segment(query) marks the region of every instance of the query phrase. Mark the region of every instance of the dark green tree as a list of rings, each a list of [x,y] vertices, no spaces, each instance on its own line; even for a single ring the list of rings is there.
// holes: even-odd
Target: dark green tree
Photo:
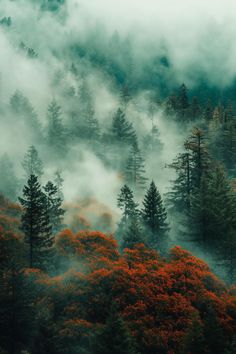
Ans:
[[[21,223],[21,228],[25,235],[25,240],[29,247],[29,268],[39,268],[44,269],[49,261],[51,251],[53,246],[52,229],[51,223],[47,213],[46,204],[46,197],[41,190],[40,185],[38,181],[38,177],[34,175],[31,175],[28,180],[23,190],[23,198],[18,198],[23,208],[23,211]]]
[[[165,208],[160,194],[153,180],[152,181],[144,197],[143,204],[143,208],[141,212],[143,223],[149,236],[148,244],[152,247],[159,247],[163,249],[165,241],[166,234],[168,230],[167,213]]]
[[[135,215],[137,215],[138,211],[137,210],[138,205],[134,200],[134,196],[132,190],[126,185],[124,185],[121,189],[119,196],[118,194],[117,202],[117,206],[121,209],[122,213],[122,216],[126,221],[131,217]]]
[[[62,200],[58,195],[58,189],[56,185],[49,181],[43,189],[44,189],[44,193],[46,197],[46,204],[45,202],[47,216],[49,220],[52,230],[53,235],[54,235],[62,229],[63,217],[65,212],[62,208]]]

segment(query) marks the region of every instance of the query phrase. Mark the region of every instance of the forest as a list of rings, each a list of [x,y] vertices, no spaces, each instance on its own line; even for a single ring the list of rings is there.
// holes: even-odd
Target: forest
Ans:
[[[234,20],[227,7],[196,4],[196,0],[181,0],[178,8],[160,0],[134,4],[134,0],[116,1],[95,0],[89,3],[84,0],[0,0],[0,292],[0,354],[236,354],[236,68],[234,64]],[[188,10],[189,18],[184,18],[184,10]]]

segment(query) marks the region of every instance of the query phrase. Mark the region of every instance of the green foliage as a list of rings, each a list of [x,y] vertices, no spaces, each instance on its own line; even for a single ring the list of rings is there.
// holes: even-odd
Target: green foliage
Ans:
[[[148,245],[151,247],[158,247],[159,249],[163,249],[165,244],[167,244],[166,235],[168,230],[167,217],[167,213],[163,204],[161,196],[153,180],[152,181],[144,197],[143,204],[143,208],[141,213],[143,222],[145,226],[148,236],[149,234]]]

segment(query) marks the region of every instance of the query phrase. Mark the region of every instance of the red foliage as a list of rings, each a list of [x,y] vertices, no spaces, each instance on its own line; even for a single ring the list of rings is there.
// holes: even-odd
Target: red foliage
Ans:
[[[61,277],[42,279],[41,284],[54,291],[58,302],[61,306],[60,317],[63,312],[64,320],[60,330],[61,335],[70,338],[86,337],[92,328],[96,328],[105,322],[112,302],[116,303],[119,311],[139,345],[146,352],[155,352],[176,353],[193,319],[193,315],[197,314],[202,322],[204,322],[206,308],[212,307],[215,311],[218,320],[229,336],[236,331],[236,292],[234,288],[229,290],[210,270],[206,263],[179,247],[175,247],[170,253],[170,261],[163,260],[155,251],[148,249],[142,244],[137,245],[134,250],[126,249],[123,256],[119,254],[116,241],[111,237],[98,232],[82,231],[76,234],[66,229],[57,237],[57,245],[60,252],[68,257],[73,256],[76,261],[87,263],[86,272],[79,272],[71,270]]]

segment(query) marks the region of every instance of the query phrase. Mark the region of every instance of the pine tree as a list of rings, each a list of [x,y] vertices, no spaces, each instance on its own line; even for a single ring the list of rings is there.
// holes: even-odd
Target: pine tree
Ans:
[[[122,213],[122,216],[117,228],[116,235],[118,239],[122,244],[124,238],[127,233],[129,228],[130,228],[131,222],[133,220],[137,220],[139,215],[138,206],[137,202],[135,204],[133,193],[131,189],[126,185],[124,185],[121,189],[119,196],[118,194],[117,202],[117,206],[121,209]]]
[[[23,208],[22,221],[21,228],[25,235],[25,240],[29,247],[29,267],[31,268],[38,267],[44,269],[49,260],[50,256],[50,252],[53,245],[52,232],[51,228],[50,221],[46,212],[46,196],[42,193],[40,185],[38,181],[38,177],[34,175],[31,175],[28,180],[26,185],[23,190],[23,198],[18,198]]]
[[[145,176],[145,170],[144,161],[141,154],[137,141],[135,141],[132,145],[126,165],[125,172],[125,176],[127,183],[131,186],[137,191],[142,191],[145,187],[147,179]]]
[[[134,142],[135,138],[135,133],[131,122],[130,124],[126,119],[124,111],[123,111],[119,108],[116,113],[113,119],[111,131],[112,135],[112,139],[115,143],[124,144],[131,144]]]
[[[27,177],[31,177],[29,176],[34,175],[36,176],[40,179],[42,177],[43,173],[43,165],[42,160],[41,160],[35,147],[34,146],[30,146],[27,152],[24,157],[24,159],[22,163],[26,176]]]
[[[43,189],[44,189],[44,193],[46,197],[46,211],[52,230],[52,234],[54,235],[61,230],[62,226],[63,216],[65,212],[62,208],[62,200],[58,195],[58,190],[56,186],[51,182],[49,181]]]
[[[150,235],[149,240],[149,245],[152,247],[160,247],[162,250],[165,242],[164,238],[168,230],[167,218],[167,214],[164,206],[162,200],[161,196],[155,185],[154,181],[152,181],[148,190],[147,191],[143,201],[143,208],[141,213],[142,215],[142,219],[147,231]]]
[[[94,354],[135,354],[136,352],[135,347],[133,341],[124,321],[114,308],[112,307],[104,327],[96,337],[95,339],[93,351]]]
[[[189,153],[191,168],[191,176],[193,188],[197,188],[200,186],[201,178],[202,174],[206,171],[207,171],[209,164],[209,154],[205,143],[206,139],[204,132],[204,131],[198,128],[194,128],[191,135],[185,144],[185,148]]]
[[[177,157],[169,167],[174,169],[177,175],[176,179],[172,181],[173,186],[171,191],[167,193],[167,199],[170,210],[174,211],[174,212],[178,211],[185,212],[190,208],[190,203],[191,193],[193,188],[192,184],[191,171],[191,167],[190,156],[189,152],[185,152],[178,155]]]
[[[49,104],[47,113],[48,125],[48,141],[50,145],[51,146],[58,152],[64,150],[66,141],[65,138],[65,129],[63,125],[61,116],[62,114],[61,107],[60,107],[55,99],[54,98],[50,104]]]
[[[126,222],[131,216],[137,215],[138,211],[137,210],[138,205],[134,200],[134,196],[132,190],[126,185],[124,185],[121,189],[120,193],[118,196],[117,201],[117,205],[122,211],[122,215]]]
[[[191,234],[194,241],[199,243],[203,248],[215,256],[217,262],[221,262],[227,269],[229,273],[229,278],[232,283],[234,276],[234,270],[236,259],[236,239],[235,235],[236,223],[236,199],[222,167],[216,164],[206,173],[202,176],[200,188],[196,189],[192,197],[190,213]]]

